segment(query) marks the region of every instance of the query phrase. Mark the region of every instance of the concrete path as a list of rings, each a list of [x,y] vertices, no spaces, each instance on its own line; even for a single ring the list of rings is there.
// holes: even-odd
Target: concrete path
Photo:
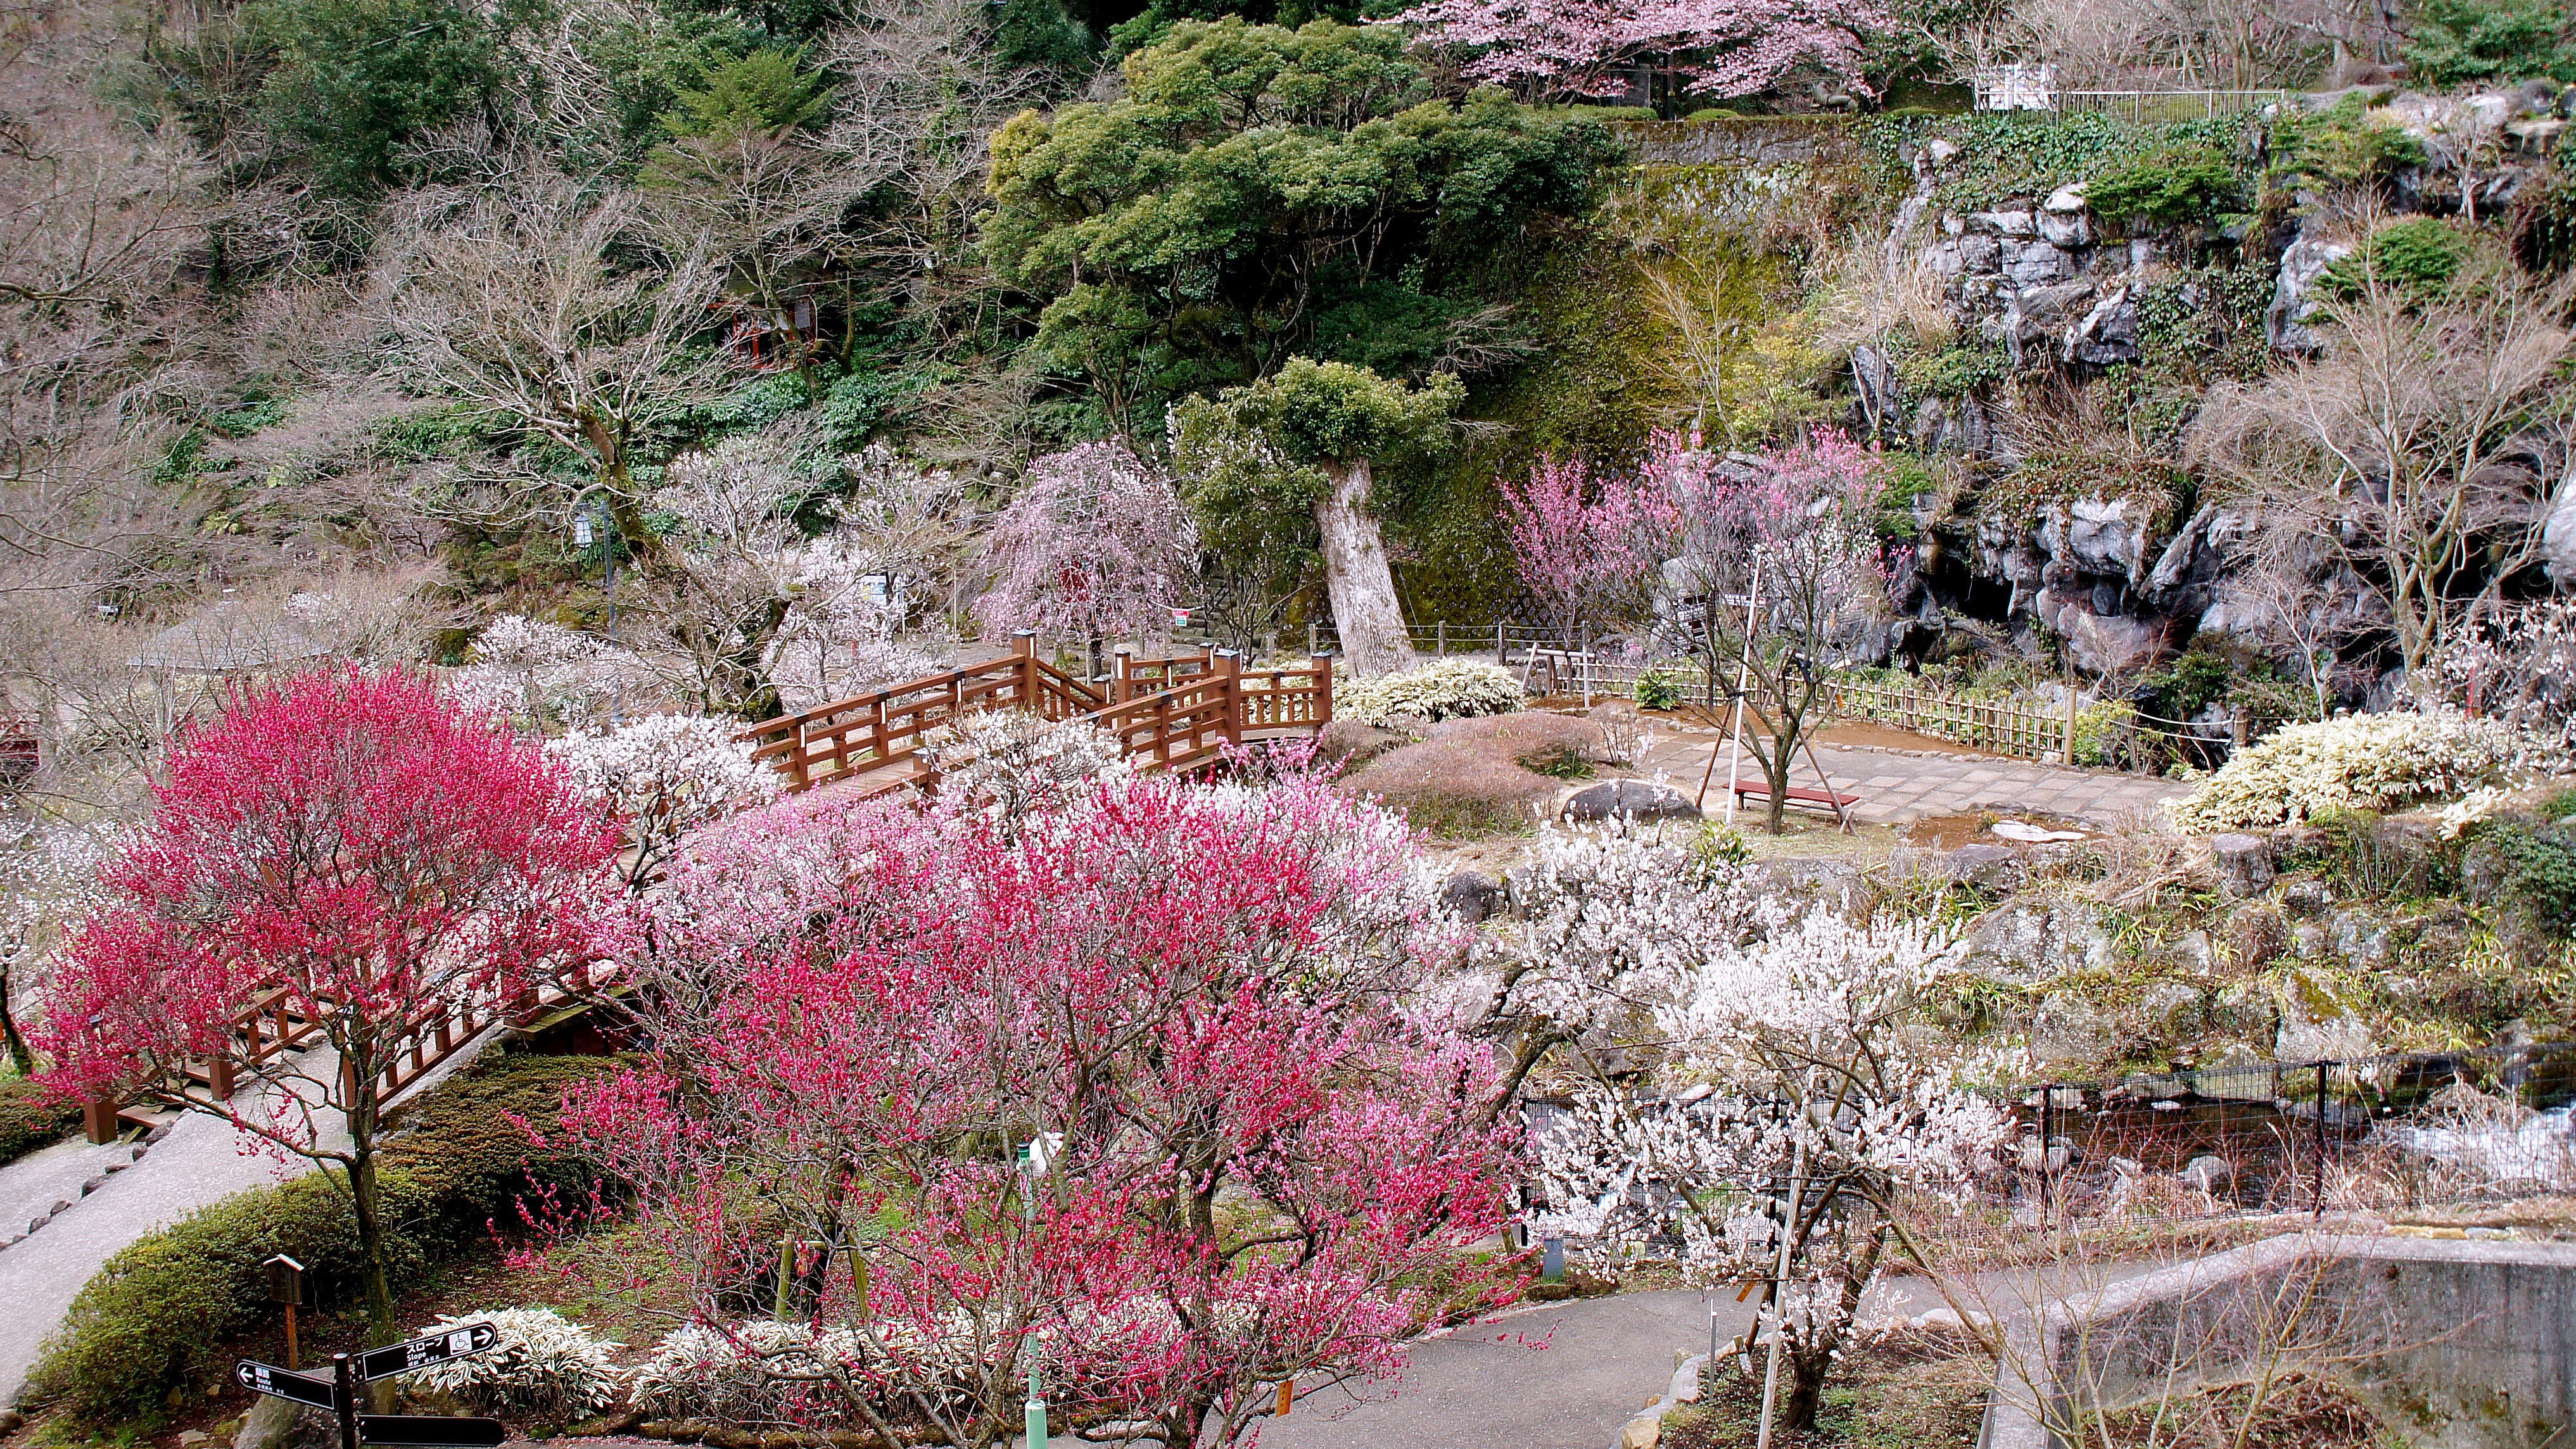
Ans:
[[[1415,1345],[1408,1372],[1395,1384],[1327,1389],[1302,1399],[1288,1419],[1265,1422],[1259,1438],[1263,1449],[1610,1449],[1625,1422],[1664,1390],[1674,1368],[1676,1351],[1704,1355],[1710,1346],[1710,1313],[1718,1312],[1720,1338],[1740,1333],[1750,1314],[1729,1294],[1669,1289],[1514,1310],[1491,1324],[1468,1326]]]
[[[2027,761],[1937,753],[1929,741],[1921,753],[1852,746],[1818,745],[1814,752],[1838,792],[1863,797],[1852,813],[1865,824],[1902,825],[1929,817],[1986,811],[2061,816],[2102,828],[2116,828],[2189,789],[2180,782],[2041,764]],[[1684,792],[1696,792],[1715,750],[1718,760],[1706,807],[1713,814],[1723,809],[1728,764],[1726,736],[1715,732],[1695,731],[1659,738],[1640,770],[1649,776],[1659,773]],[[1814,764],[1801,755],[1792,772],[1791,784],[1813,788],[1822,785]],[[1749,758],[1742,771],[1746,778],[1759,778]]]
[[[23,1240],[0,1252],[0,1358],[0,1406],[12,1403],[74,1298],[109,1258],[138,1238],[238,1192],[276,1184],[314,1170],[309,1160],[267,1150],[222,1119],[190,1111],[177,1116],[166,1135],[137,1161],[131,1144],[92,1147],[84,1141],[57,1144],[0,1169],[0,1242],[23,1232],[58,1201],[72,1203]],[[406,1089],[394,1110],[461,1070],[502,1034],[496,1026]],[[337,1053],[318,1045],[292,1057],[304,1093],[338,1076]],[[79,1190],[120,1156],[129,1162],[84,1197]],[[338,1129],[333,1147],[346,1142],[345,1129]]]

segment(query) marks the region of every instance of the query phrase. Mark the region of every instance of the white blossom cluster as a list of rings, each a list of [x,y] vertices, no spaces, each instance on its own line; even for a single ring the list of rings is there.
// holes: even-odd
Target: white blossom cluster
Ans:
[[[689,831],[777,797],[784,783],[777,770],[755,759],[731,722],[699,717],[652,715],[618,726],[578,730],[547,743],[547,754],[561,764],[578,795],[626,823],[632,849],[631,864],[621,871],[632,883],[644,881],[675,852]]]
[[[952,1314],[932,1333],[899,1318],[879,1321],[868,1340],[844,1323],[821,1327],[753,1318],[718,1329],[692,1323],[671,1331],[631,1379],[634,1407],[656,1417],[704,1419],[735,1424],[813,1426],[857,1421],[853,1392],[882,1396],[891,1377],[952,1402],[971,1397],[979,1384],[981,1361],[975,1323],[963,1312]]]
[[[469,707],[493,712],[534,727],[591,725],[658,695],[657,676],[638,655],[599,637],[516,615],[494,618],[477,639],[466,667],[448,676],[450,692]]]
[[[1533,1114],[1531,1148],[1547,1203],[1531,1215],[1532,1232],[1571,1237],[1577,1256],[1606,1260],[1652,1248],[1699,1280],[1773,1276],[1790,1179],[1802,1179],[1801,1233],[1768,1326],[1785,1320],[1791,1347],[1840,1344],[1885,1244],[1887,1213],[1958,1207],[1997,1162],[2012,1125],[2005,1111],[1962,1087],[1961,1065],[1908,1028],[1916,995],[1946,966],[1952,942],[1926,928],[1896,921],[1856,921],[1836,908],[1760,890],[1754,875],[1681,834],[1557,831],[1540,838],[1537,863],[1511,881],[1516,920],[1487,933],[1478,955],[1496,1015],[1552,1024],[1590,1067],[1560,1104]]]
[[[2576,598],[2555,597],[2506,607],[2445,644],[2431,662],[2431,674],[2451,701],[2576,748]]]
[[[1473,660],[1442,660],[1414,669],[1335,685],[1334,716],[1381,726],[1400,716],[1431,721],[1506,713],[1520,708],[1525,697],[1518,680],[1506,668]]]
[[[494,1347],[484,1353],[448,1359],[413,1372],[409,1377],[421,1388],[450,1395],[479,1412],[522,1421],[558,1425],[598,1413],[616,1399],[621,1377],[611,1355],[620,1346],[547,1309],[505,1309],[440,1319],[424,1328],[423,1335],[443,1333],[478,1322],[491,1323],[499,1337]]]
[[[112,828],[85,828],[67,825],[29,826],[0,827],[0,987],[15,995],[41,992],[40,964],[60,940],[64,928],[84,915],[98,898],[97,872],[121,847],[121,832]]]
[[[2298,823],[2332,809],[2392,810],[2456,799],[2484,786],[2517,785],[2570,767],[2566,749],[2505,722],[2439,706],[2428,710],[2339,716],[2318,722],[2286,726],[2239,752],[2189,796],[2166,806],[2177,827],[2194,832],[2259,829]]]
[[[1017,821],[1035,812],[1062,806],[1098,780],[1131,770],[1115,737],[1076,721],[1051,722],[1025,710],[989,710],[970,715],[943,729],[925,749],[935,757],[940,773],[939,796],[952,809],[985,811],[997,820]]]

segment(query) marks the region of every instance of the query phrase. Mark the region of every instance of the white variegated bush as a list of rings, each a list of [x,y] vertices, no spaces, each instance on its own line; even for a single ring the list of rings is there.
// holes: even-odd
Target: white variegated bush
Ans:
[[[2166,807],[2175,824],[2186,831],[2259,830],[2298,823],[2336,809],[2388,811],[2455,800],[2483,787],[2518,785],[2569,766],[2565,750],[2506,722],[2443,708],[2341,717],[2284,727],[2238,753],[2189,796]]]
[[[1521,707],[1525,696],[1512,672],[1496,665],[1470,660],[1442,660],[1410,670],[1335,685],[1334,716],[1380,726],[1400,717],[1430,721],[1507,713]]]
[[[936,759],[940,773],[939,795],[952,808],[985,811],[1008,821],[1063,804],[1101,779],[1130,770],[1114,736],[1077,721],[1051,722],[1025,710],[991,710],[965,716],[936,735],[924,750]]]
[[[414,1372],[408,1377],[417,1387],[450,1395],[476,1411],[520,1422],[559,1425],[600,1413],[617,1399],[621,1379],[611,1355],[620,1346],[547,1309],[507,1309],[441,1318],[421,1330],[424,1335],[443,1333],[486,1321],[498,1332],[498,1343],[484,1353],[449,1359]]]

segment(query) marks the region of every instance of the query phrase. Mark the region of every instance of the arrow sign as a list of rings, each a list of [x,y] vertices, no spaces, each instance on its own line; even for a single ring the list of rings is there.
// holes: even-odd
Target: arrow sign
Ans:
[[[336,1412],[342,1408],[335,1385],[329,1381],[257,1361],[244,1360],[237,1363],[236,1376],[238,1382],[255,1393],[278,1397]]]
[[[358,1433],[363,1443],[382,1446],[416,1446],[425,1449],[494,1449],[508,1439],[507,1428],[499,1421],[488,1418],[433,1416],[387,1416],[362,1414],[358,1416]]]
[[[489,1350],[497,1344],[497,1330],[487,1322],[478,1322],[435,1335],[367,1351],[358,1361],[359,1377],[370,1382],[415,1370],[428,1365]]]

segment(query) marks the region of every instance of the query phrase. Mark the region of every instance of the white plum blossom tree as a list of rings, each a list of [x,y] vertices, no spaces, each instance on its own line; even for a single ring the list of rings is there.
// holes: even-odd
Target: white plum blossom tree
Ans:
[[[754,759],[731,720],[654,714],[621,726],[584,729],[548,742],[547,754],[563,765],[577,794],[626,826],[629,844],[616,873],[630,890],[639,891],[655,878],[695,828],[777,798],[784,785],[779,772]]]
[[[1827,1371],[1848,1340],[1865,1290],[1893,1241],[1904,1245],[1903,1214],[1959,1204],[2011,1132],[2007,1113],[1962,1087],[1962,1062],[1928,1049],[1907,1028],[1920,991],[1944,968],[1950,941],[1923,925],[1856,919],[1834,902],[1804,902],[1772,890],[1697,835],[1608,830],[1543,836],[1536,863],[1511,881],[1514,917],[1482,940],[1487,1023],[1522,1033],[1517,1065],[1527,1071],[1534,1043],[1573,1043],[1570,1104],[1533,1125],[1532,1148],[1548,1201],[1531,1228],[1578,1238],[1577,1252],[1607,1259],[1655,1242],[1701,1281],[1757,1277],[1771,1283],[1755,1334],[1781,1332],[1784,1424],[1811,1424]]]

